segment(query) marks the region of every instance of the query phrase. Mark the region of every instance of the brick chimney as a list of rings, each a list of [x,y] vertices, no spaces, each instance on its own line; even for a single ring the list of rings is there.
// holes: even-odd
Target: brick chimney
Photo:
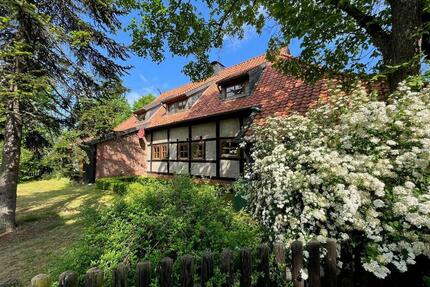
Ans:
[[[221,63],[217,61],[212,61],[211,64],[214,70],[214,72],[215,76],[217,74],[226,67]]]

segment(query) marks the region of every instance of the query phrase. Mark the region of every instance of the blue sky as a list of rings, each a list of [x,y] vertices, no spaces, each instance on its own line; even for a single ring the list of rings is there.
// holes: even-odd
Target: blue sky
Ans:
[[[167,53],[164,62],[157,64],[148,59],[132,55],[126,63],[133,66],[128,75],[123,77],[124,85],[130,90],[127,94],[127,98],[130,104],[143,95],[150,93],[158,95],[163,92],[189,82],[188,77],[181,72],[184,65],[189,62],[188,58],[173,56]],[[243,39],[230,38],[226,38],[223,48],[217,50],[213,50],[210,55],[210,60],[216,60],[228,67],[264,53],[267,49],[267,44],[272,32],[270,28],[266,28],[261,35],[257,34],[254,29],[245,29],[245,35]],[[114,38],[125,44],[130,44],[131,38],[128,33],[123,32]],[[300,49],[300,45],[298,40],[292,42],[290,46],[291,53],[298,56]]]

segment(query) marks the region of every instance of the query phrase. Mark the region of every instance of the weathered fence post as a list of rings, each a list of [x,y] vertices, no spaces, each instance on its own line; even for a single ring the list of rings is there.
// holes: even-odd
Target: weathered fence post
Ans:
[[[207,252],[203,255],[201,265],[201,286],[204,287],[209,280],[213,277],[214,273],[214,263],[213,256],[211,253]]]
[[[119,263],[117,267],[112,270],[112,286],[115,287],[127,287],[128,274],[128,270],[127,266],[123,263]]]
[[[258,262],[257,271],[261,274],[258,276],[257,283],[257,287],[269,287],[270,285],[270,267],[269,256],[270,250],[267,244],[263,244],[258,247],[257,252]]]
[[[240,255],[239,260],[241,277],[240,275],[240,287],[251,287],[252,260],[250,250],[243,247],[240,251]]]
[[[320,244],[318,241],[314,240],[310,242],[309,242],[308,246],[309,256],[308,268],[309,276],[309,287],[321,287],[320,266]]]
[[[325,281],[328,285],[323,287],[337,287],[337,263],[336,240],[330,238],[327,242],[326,246],[327,250],[326,259],[326,264]]]
[[[186,255],[182,257],[181,262],[181,287],[192,287],[193,285],[193,257],[190,255]]]
[[[274,253],[276,262],[281,265],[285,265],[286,261],[285,252],[285,248],[284,244],[279,242],[279,243],[274,244]]]
[[[303,267],[303,245],[301,241],[294,241],[291,246],[292,258],[292,274],[293,286],[296,287],[304,287],[304,281],[301,274]]]
[[[354,278],[354,268],[353,251],[352,247],[351,242],[348,241],[341,245],[341,259],[343,263],[341,275],[339,279],[342,287],[353,287],[354,285],[353,276]]]
[[[143,262],[139,262],[136,267],[136,286],[139,287],[150,287],[151,279],[151,265],[149,261],[145,261]]]
[[[284,280],[289,280],[291,275],[290,273],[289,276],[286,274],[289,273],[289,270],[286,265],[286,257],[285,253],[286,253],[285,247],[283,243],[279,242],[279,243],[274,244],[274,251],[275,259],[277,263],[282,269],[282,276]]]
[[[173,285],[172,273],[173,265],[173,261],[170,257],[165,257],[160,261],[159,268],[159,283],[160,287],[172,287]]]
[[[59,287],[78,287],[79,280],[78,275],[77,273],[70,271],[64,271],[66,272],[61,273],[59,277]]]
[[[31,287],[50,287],[51,283],[51,280],[49,275],[45,274],[40,274],[38,275],[37,275],[31,279]]]
[[[233,259],[233,255],[232,251],[228,249],[224,249],[222,252],[221,257],[221,272],[224,274],[225,278],[225,283],[222,284],[222,287],[232,287],[234,283],[234,276]]]
[[[85,279],[85,287],[102,287],[104,283],[103,280],[103,271],[100,269],[96,267],[90,269],[86,272]]]

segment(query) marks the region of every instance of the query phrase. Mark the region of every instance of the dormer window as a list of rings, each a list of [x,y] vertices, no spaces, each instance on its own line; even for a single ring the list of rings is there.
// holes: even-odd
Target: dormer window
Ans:
[[[188,97],[184,94],[182,95],[170,97],[166,99],[162,102],[165,106],[168,113],[174,113],[182,111],[188,108]]]
[[[245,82],[241,82],[243,83],[234,84],[230,86],[226,86],[225,89],[225,95],[226,99],[236,98],[237,97],[243,95],[243,94],[245,90]]]
[[[183,100],[181,101],[175,102],[167,105],[167,108],[169,113],[173,113],[185,110],[187,105],[187,100]]]
[[[242,97],[247,96],[249,93],[249,78],[248,74],[241,74],[218,82],[218,85],[220,89],[221,94],[221,98],[226,100],[239,98]]]

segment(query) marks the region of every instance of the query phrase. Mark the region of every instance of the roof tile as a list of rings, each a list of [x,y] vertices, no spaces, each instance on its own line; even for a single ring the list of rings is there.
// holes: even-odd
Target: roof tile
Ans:
[[[256,106],[260,107],[261,111],[257,117],[257,121],[261,123],[264,118],[277,115],[284,116],[293,112],[303,113],[320,99],[326,97],[327,93],[327,88],[323,80],[318,81],[312,85],[304,83],[303,81],[293,77],[282,74],[274,69],[266,59],[264,54],[239,64],[222,70],[217,74],[203,81],[195,83],[189,83],[180,87],[168,91],[160,95],[153,103],[160,103],[165,99],[174,96],[179,96],[204,85],[209,85],[196,102],[189,110],[172,114],[167,114],[166,110],[163,106],[159,106],[158,109],[151,118],[145,125],[146,128],[153,128],[160,126],[169,125],[178,122],[201,118],[209,116]],[[266,65],[251,95],[233,100],[222,100],[217,86],[216,82],[247,71],[262,65]],[[136,117],[131,117],[116,127],[114,131],[122,131],[136,127],[139,123]]]

